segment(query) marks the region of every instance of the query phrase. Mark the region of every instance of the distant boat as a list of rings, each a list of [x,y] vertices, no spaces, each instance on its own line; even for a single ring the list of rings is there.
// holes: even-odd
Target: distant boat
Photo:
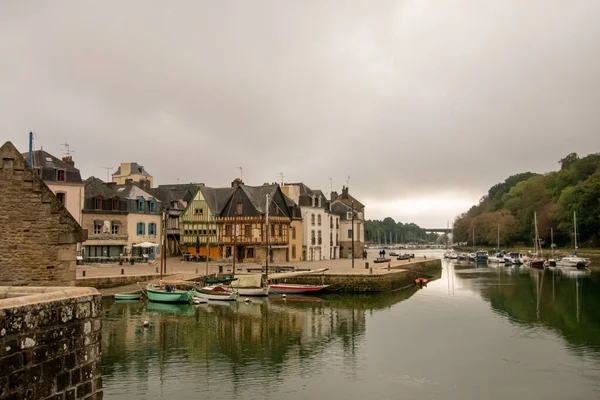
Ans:
[[[319,285],[297,284],[288,284],[282,283],[280,284],[271,284],[270,289],[272,293],[286,294],[301,293],[314,293],[322,290],[330,286],[328,285]]]
[[[574,219],[574,250],[571,256],[562,257],[562,258],[556,261],[556,267],[575,267],[581,269],[586,268],[591,262],[591,260],[586,258],[580,257],[577,254],[578,249],[577,244],[577,231],[576,214],[574,211],[573,215]]]
[[[537,224],[537,217],[534,211],[534,231],[535,235],[534,240],[534,247],[533,256],[530,258],[528,263],[529,267],[537,269],[543,269],[545,262],[541,253],[540,239],[539,236]]]
[[[157,285],[148,284],[145,290],[149,301],[153,302],[170,303],[189,303],[192,296],[192,291],[176,290],[172,285],[167,285],[163,288]]]
[[[484,250],[478,250],[475,254],[475,256],[474,261],[477,263],[487,263],[489,255],[488,251]]]

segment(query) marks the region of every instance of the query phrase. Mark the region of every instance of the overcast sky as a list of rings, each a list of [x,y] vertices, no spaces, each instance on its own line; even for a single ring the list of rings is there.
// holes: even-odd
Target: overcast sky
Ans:
[[[74,158],[84,177],[91,175],[106,179],[106,166],[115,169],[121,161],[136,161],[147,168],[158,184],[191,181],[226,187],[242,170],[245,183],[255,185],[279,180],[278,172],[289,182],[302,181],[312,188],[330,192],[330,179],[338,192],[350,175],[350,191],[367,205],[367,218],[391,217],[427,227],[441,227],[480,198],[490,186],[517,172],[557,170],[559,159],[573,151],[581,155],[600,151],[600,0],[555,0],[269,1],[1,1],[0,6],[0,141],[11,140],[21,151],[27,151],[27,132],[35,131],[36,145],[60,157],[62,143],[68,142],[75,151]]]

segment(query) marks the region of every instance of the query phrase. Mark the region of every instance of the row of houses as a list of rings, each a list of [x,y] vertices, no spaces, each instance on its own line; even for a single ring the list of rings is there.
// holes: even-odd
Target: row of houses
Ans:
[[[185,255],[215,259],[235,259],[239,262],[264,262],[268,257],[271,262],[281,262],[361,257],[364,246],[364,219],[365,206],[351,195],[347,187],[343,187],[341,193],[332,192],[328,199],[321,190],[314,190],[303,183],[269,184],[251,187],[238,178],[225,187],[209,187],[202,184],[174,184],[153,186],[153,178],[144,167],[134,163],[122,163],[112,177],[112,182],[106,182],[94,177],[83,180],[71,157],[57,158],[42,150],[32,152],[32,166],[65,207],[88,233],[87,240],[78,246],[79,254],[87,261],[100,261],[132,256],[154,258],[164,250],[170,255]],[[163,249],[163,228],[166,238],[166,249]]]

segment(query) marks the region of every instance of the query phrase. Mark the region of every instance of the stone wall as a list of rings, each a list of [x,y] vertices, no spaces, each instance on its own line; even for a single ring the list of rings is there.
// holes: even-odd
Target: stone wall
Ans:
[[[93,288],[19,287],[0,287],[0,400],[11,399],[102,399],[102,379],[100,373],[101,343],[101,295]]]
[[[88,231],[82,230],[78,223],[64,207],[48,187],[29,166],[11,142],[7,142],[0,149],[0,224],[2,231],[0,238],[0,285],[73,286],[75,280],[77,243],[85,240]]]

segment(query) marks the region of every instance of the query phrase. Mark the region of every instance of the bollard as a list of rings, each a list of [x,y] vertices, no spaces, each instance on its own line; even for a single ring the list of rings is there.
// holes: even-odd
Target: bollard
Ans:
[[[196,275],[198,275],[199,271],[197,267],[195,271]]]
[[[370,268],[370,274],[373,274],[373,268]]]
[[[121,269],[121,275],[124,275],[124,269]]]
[[[219,274],[221,274],[223,273],[223,265],[219,265],[219,270],[218,268]]]
[[[365,269],[369,269],[369,262],[365,262]]]
[[[82,276],[85,277],[86,276],[86,272],[84,269],[82,272]]]

